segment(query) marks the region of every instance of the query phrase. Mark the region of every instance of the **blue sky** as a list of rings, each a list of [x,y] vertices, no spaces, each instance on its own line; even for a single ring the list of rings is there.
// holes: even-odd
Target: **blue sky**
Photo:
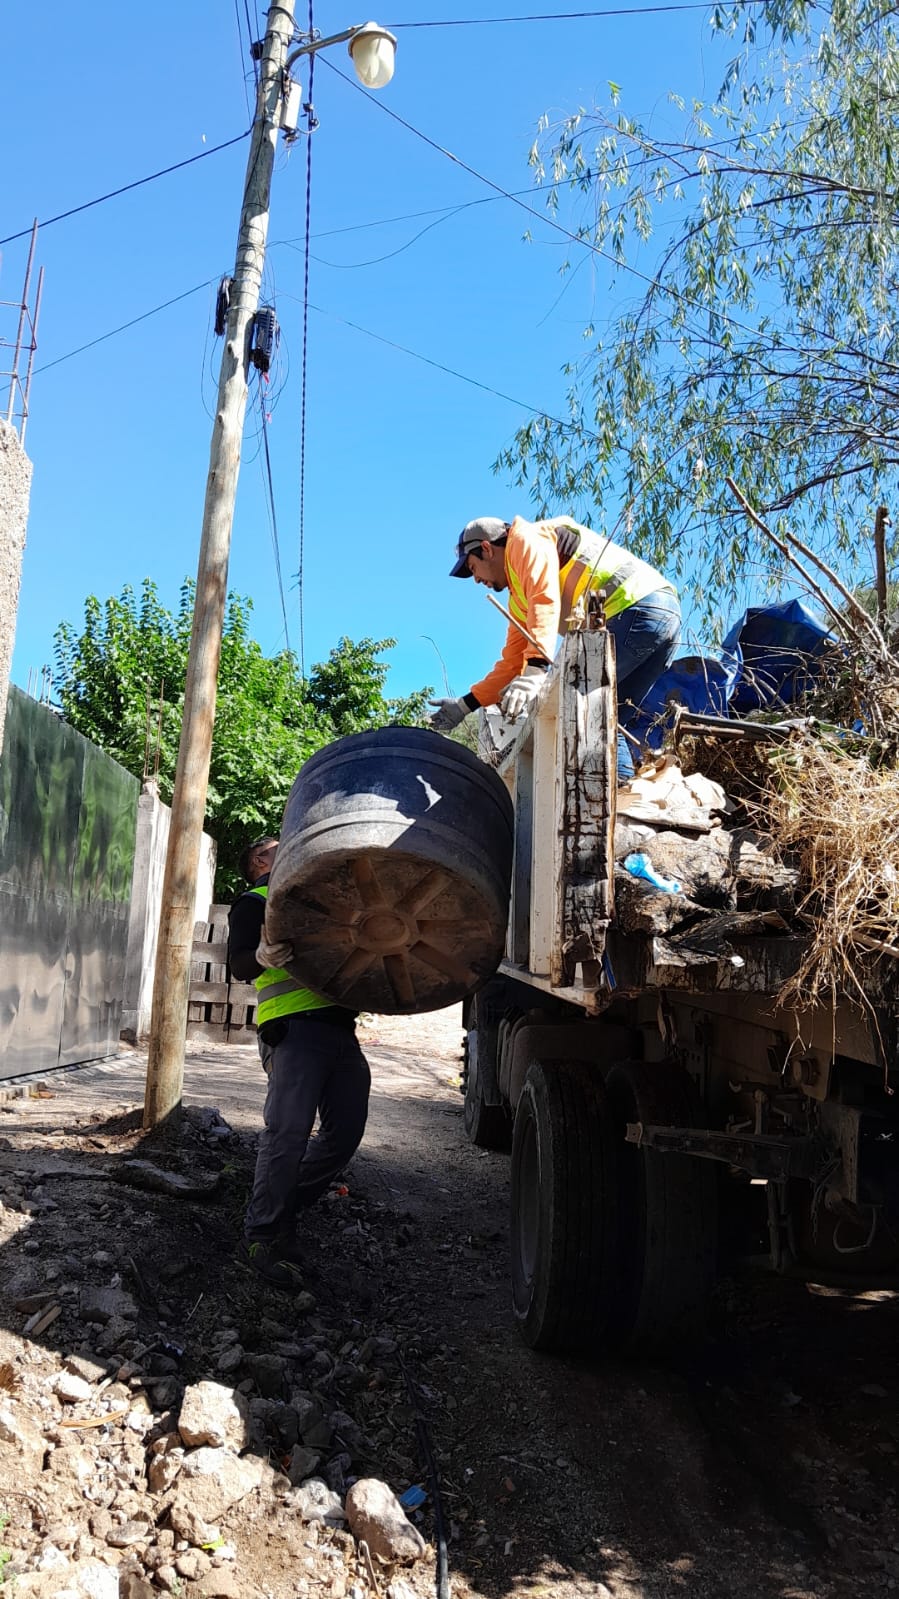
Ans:
[[[453,692],[462,693],[495,657],[505,629],[480,592],[446,577],[457,532],[471,516],[527,514],[527,501],[490,468],[531,405],[557,414],[564,400],[563,362],[578,352],[585,321],[601,324],[622,306],[599,265],[588,261],[559,301],[566,243],[504,199],[460,211],[402,250],[431,218],[357,226],[489,197],[489,190],[400,127],[319,58],[315,79],[312,215],[308,397],[304,611],[306,664],[323,657],[341,634],[396,638],[389,691],[444,682],[435,639]],[[246,143],[42,231],[37,254],[46,276],[27,444],[35,469],[13,671],[17,683],[52,660],[52,634],[61,619],[79,623],[88,593],[106,597],[151,575],[168,604],[195,569],[220,345],[212,337],[213,286],[73,359],[50,365],[69,351],[232,267]],[[7,234],[234,136],[249,124],[233,0],[128,7],[97,0],[86,12],[48,0],[37,41],[25,7],[6,17],[2,75],[8,145],[0,233]],[[628,111],[668,125],[667,93],[712,94],[726,54],[702,10],[671,15],[401,31],[395,79],[379,98],[409,121],[510,191],[529,186],[527,156],[539,118],[607,99],[608,79],[621,84]],[[299,644],[297,596],[302,255],[304,224],[305,144],[301,141],[276,163],[266,285],[284,330],[269,427],[290,639]],[[267,652],[283,646],[284,632],[259,453],[258,400],[251,394],[232,551],[230,586],[254,599],[256,637]],[[351,322],[526,403],[513,405],[350,328]],[[382,23],[436,20],[453,13],[437,0],[392,0]],[[1,251],[0,299],[19,296],[27,251],[24,239]],[[315,25],[325,34],[365,19],[330,3],[315,10]],[[543,8],[459,0],[460,16],[489,16]],[[340,70],[352,71],[341,45],[329,54]],[[14,334],[13,312],[0,311],[7,339]],[[46,45],[47,65],[37,69],[35,49]]]

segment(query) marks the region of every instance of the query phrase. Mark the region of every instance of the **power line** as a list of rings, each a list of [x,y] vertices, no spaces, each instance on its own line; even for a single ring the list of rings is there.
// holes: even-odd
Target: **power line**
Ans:
[[[365,100],[427,145],[500,196],[508,200],[570,241],[610,262],[615,268],[635,277],[647,286],[695,308],[706,316],[714,308],[693,296],[641,271],[584,235],[573,232],[547,213],[538,211],[518,196],[482,173],[411,123],[380,99],[367,93],[365,89],[327,59],[323,58],[324,64],[341,79],[362,94]],[[755,336],[758,331],[718,308],[714,315],[734,329]]]
[[[391,31],[421,29],[519,24],[649,15],[653,14],[689,12],[699,10],[710,11],[716,8],[706,0],[685,0],[685,3],[653,4],[585,11],[477,18],[435,20],[392,23],[388,25]],[[768,0],[741,0],[741,4],[764,5]]]
[[[316,123],[313,102],[313,89],[316,52],[309,55],[308,97],[304,109],[307,117],[306,140],[306,179],[302,346],[299,490],[298,584],[299,650],[301,678],[305,680],[304,588],[306,444],[308,353],[308,334],[312,160],[312,141]],[[308,34],[311,39],[314,35],[313,0],[309,0],[308,15]]]
[[[36,368],[34,375],[45,372],[106,341],[184,300],[219,280],[218,275],[202,282],[174,297],[59,357]]]
[[[427,365],[443,373],[524,410],[535,416],[544,417],[558,427],[571,430],[580,426],[572,421],[564,422],[547,414],[544,408],[533,406],[490,385],[461,372],[339,315],[328,311],[310,302],[309,309]],[[286,294],[282,298],[293,299],[297,297]],[[586,431],[586,436],[596,436]]]
[[[39,229],[43,229],[101,204],[107,201],[164,177],[231,147],[247,138],[251,130],[249,128],[237,136],[191,157],[148,175],[49,218],[38,222]],[[13,242],[30,234],[32,230],[32,225],[0,240],[0,246]]]
[[[267,487],[269,517],[273,546],[277,582],[283,619],[286,648],[290,650],[290,639],[282,571],[276,507],[268,435],[269,419],[266,410],[262,379],[260,378],[258,387],[262,428],[264,475]]]
[[[239,49],[239,56],[241,64],[241,78],[245,101],[246,110],[248,119],[252,116],[245,72],[243,71],[244,59],[244,52],[242,28],[239,5],[239,0],[234,0],[234,7]],[[249,32],[249,18],[247,23]]]

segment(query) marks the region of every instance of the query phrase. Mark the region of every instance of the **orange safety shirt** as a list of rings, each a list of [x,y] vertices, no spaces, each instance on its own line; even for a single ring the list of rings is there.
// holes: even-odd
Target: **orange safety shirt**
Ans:
[[[609,597],[605,612],[611,616],[649,594],[673,585],[647,563],[563,515],[537,524],[517,516],[510,528],[505,549],[505,572],[510,594],[509,609],[533,637],[539,648],[530,643],[518,628],[510,624],[501,657],[485,678],[472,685],[470,693],[480,706],[497,704],[504,688],[523,671],[529,661],[553,660],[557,636],[567,625],[573,607],[587,588],[604,588]],[[579,537],[576,555],[561,568],[555,529],[568,529]]]

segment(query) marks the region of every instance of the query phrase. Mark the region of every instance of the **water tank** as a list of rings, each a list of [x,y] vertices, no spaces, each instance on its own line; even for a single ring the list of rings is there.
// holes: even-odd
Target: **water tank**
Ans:
[[[317,992],[352,1009],[389,1013],[414,1013],[438,1008],[463,998],[494,972],[503,955],[509,899],[513,843],[513,812],[508,792],[496,773],[465,748],[429,730],[395,727],[347,736],[310,757],[294,783],[285,810],[278,852],[269,885],[265,925],[270,939],[292,943],[294,954],[289,970]]]

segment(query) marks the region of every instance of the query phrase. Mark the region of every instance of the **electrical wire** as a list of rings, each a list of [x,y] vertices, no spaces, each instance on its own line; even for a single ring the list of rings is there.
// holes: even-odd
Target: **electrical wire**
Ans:
[[[380,111],[435,151],[490,189],[498,196],[510,201],[531,216],[567,239],[607,261],[616,269],[636,278],[648,287],[696,309],[708,316],[709,304],[661,280],[641,271],[584,235],[574,232],[545,212],[540,211],[475,168],[403,117],[383,101],[368,93],[361,84],[351,78],[324,56],[323,64]],[[720,308],[715,313],[721,322],[736,330],[756,336],[757,330],[733,317]]]
[[[318,314],[349,328],[454,378],[526,411],[535,416],[544,417],[558,427],[568,430],[576,429],[583,432],[583,437],[596,437],[591,432],[580,429],[580,425],[571,421],[565,422],[547,414],[544,408],[535,407],[466,374],[462,373],[359,324],[309,302],[308,308]],[[286,293],[283,298],[290,299],[297,298]]]
[[[184,160],[159,170],[49,218],[37,221],[39,229],[43,229],[173,173],[240,143],[248,137],[252,129],[248,128],[239,135]],[[33,224],[0,240],[0,247],[31,234]]]
[[[312,166],[312,137],[316,125],[313,106],[313,90],[316,53],[312,52],[309,57],[309,76],[307,102],[306,160],[305,236],[302,337],[299,489],[298,574],[299,658],[301,679],[305,679],[304,585],[307,393],[308,369],[308,339]],[[314,35],[313,0],[309,0],[308,17],[308,34],[311,39]]]
[[[248,119],[252,118],[252,114],[247,86],[246,75],[243,70],[244,60],[243,54],[244,50],[242,28],[239,5],[239,0],[234,0],[235,21],[236,21],[241,69],[241,78],[245,101],[247,115]]]
[[[477,18],[449,19],[391,23],[387,25],[391,31],[533,23],[649,15],[663,13],[679,13],[700,10],[711,11],[717,8],[708,0],[684,0],[685,3],[653,4],[585,11]],[[740,0],[741,5],[764,5],[768,0]]]
[[[258,10],[256,15],[257,32],[254,34],[250,18],[248,0],[243,0],[246,20],[249,50],[255,87],[258,91],[259,75],[259,64],[253,52],[253,44],[259,37],[259,27]]]
[[[264,454],[261,458],[267,489],[269,516],[275,562],[276,575],[283,621],[286,646],[289,652],[291,647],[281,561],[275,497],[268,434],[269,418],[266,411],[266,397],[262,380],[260,376],[258,387],[260,404],[261,428]]]
[[[132,319],[53,360],[45,363],[35,369],[34,375],[45,372],[106,341],[186,299],[219,280],[216,275]]]

